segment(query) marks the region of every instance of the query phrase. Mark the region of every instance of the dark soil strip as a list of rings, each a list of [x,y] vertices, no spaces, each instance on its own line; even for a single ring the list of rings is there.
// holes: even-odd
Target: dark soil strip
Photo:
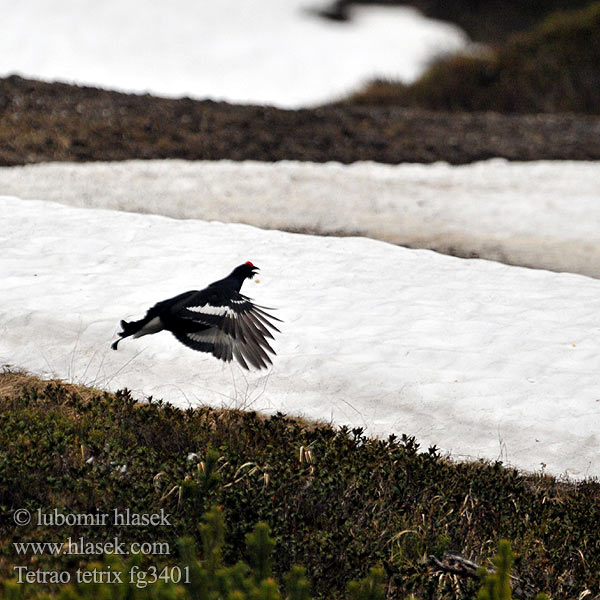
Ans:
[[[174,158],[215,160],[220,159],[272,161],[291,159],[316,162],[337,161],[344,163],[366,160],[388,163],[445,161],[459,165],[496,156],[518,160],[559,159],[600,160],[600,117],[573,115],[503,115],[495,113],[449,113],[385,107],[365,107],[331,106],[293,111],[261,106],[240,106],[221,102],[158,98],[148,95],[131,95],[87,87],[27,80],[13,76],[0,81],[0,164],[5,166],[47,161],[78,161]]]

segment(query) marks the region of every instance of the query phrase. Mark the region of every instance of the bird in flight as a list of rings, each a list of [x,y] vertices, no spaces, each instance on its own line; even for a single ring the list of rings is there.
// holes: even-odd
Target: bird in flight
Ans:
[[[164,330],[169,331],[183,344],[197,351],[210,353],[218,359],[228,362],[235,358],[242,367],[249,370],[249,365],[261,369],[272,363],[268,353],[276,354],[266,338],[274,339],[271,331],[280,332],[272,322],[281,320],[265,312],[270,309],[254,304],[251,299],[239,292],[246,278],[253,278],[259,269],[249,261],[234,269],[227,277],[211,284],[203,290],[192,290],[160,302],[151,307],[141,320],[128,322],[122,319],[120,337],[111,346],[115,351],[123,338],[130,337],[137,338]]]

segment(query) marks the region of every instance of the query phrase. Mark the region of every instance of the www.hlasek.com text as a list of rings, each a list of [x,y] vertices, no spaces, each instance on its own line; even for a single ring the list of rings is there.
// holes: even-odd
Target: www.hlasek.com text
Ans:
[[[17,555],[38,555],[49,554],[57,556],[62,555],[90,555],[117,554],[123,556],[132,554],[155,555],[171,555],[170,543],[166,542],[155,541],[151,542],[132,542],[128,543],[122,542],[116,537],[110,541],[100,542],[94,542],[83,537],[75,538],[68,537],[66,541],[56,542],[13,542],[13,546]]]

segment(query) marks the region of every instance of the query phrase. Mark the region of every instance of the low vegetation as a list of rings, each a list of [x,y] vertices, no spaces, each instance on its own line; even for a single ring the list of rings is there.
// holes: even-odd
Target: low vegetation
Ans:
[[[222,557],[225,528],[222,510],[214,506],[204,517],[199,529],[202,540],[201,557],[198,561],[195,545],[190,537],[179,541],[180,566],[167,568],[157,572],[143,569],[139,554],[125,562],[119,557],[110,557],[101,562],[90,565],[86,573],[92,577],[100,573],[119,580],[119,584],[106,582],[70,583],[55,593],[24,585],[15,580],[0,582],[0,589],[8,600],[103,600],[156,600],[283,600],[311,600],[310,584],[304,568],[295,564],[279,583],[272,576],[273,549],[276,541],[271,537],[268,525],[260,522],[246,537],[246,551],[249,562],[239,561],[234,566],[225,566]],[[495,568],[488,570],[482,567],[477,574],[482,581],[477,600],[512,600],[511,568],[515,557],[507,540],[501,540],[498,555],[493,560]],[[346,596],[349,600],[386,600],[385,570],[372,567],[364,578],[348,584]],[[549,600],[545,594],[538,594],[535,600]],[[416,600],[412,595],[409,600]]]
[[[513,36],[505,43],[497,46],[484,55],[454,55],[436,60],[416,82],[410,85],[383,81],[375,81],[349,99],[350,104],[379,104],[452,111],[496,111],[506,113],[557,113],[564,112],[600,114],[600,1],[579,10],[555,13],[530,31]]]
[[[5,517],[0,526],[0,577],[6,581],[15,577],[15,564],[34,569],[90,569],[102,555],[17,552],[16,543],[80,540],[109,543],[116,538],[128,549],[131,543],[168,544],[169,555],[155,545],[141,557],[123,557],[144,569],[186,564],[195,569],[213,568],[216,586],[233,579],[242,587],[229,595],[189,597],[258,598],[362,598],[474,599],[480,589],[481,598],[507,598],[493,595],[500,589],[477,568],[490,566],[501,538],[510,539],[517,558],[511,567],[506,548],[500,546],[502,569],[512,571],[513,597],[532,598],[541,590],[557,598],[596,594],[600,589],[600,530],[589,525],[600,521],[600,485],[599,481],[564,482],[545,475],[527,475],[497,463],[449,461],[433,447],[422,451],[414,437],[369,439],[361,429],[336,428],[277,415],[267,417],[251,412],[213,410],[207,407],[182,410],[155,400],[136,402],[127,391],[111,394],[54,382],[44,382],[12,372],[0,376],[0,510]],[[97,515],[128,511],[132,514],[168,514],[168,523],[119,526],[110,520],[100,528],[89,523],[36,525],[37,515]],[[165,583],[164,596],[157,585],[123,595],[110,585],[94,598],[180,598],[177,585]],[[42,589],[75,600],[92,592],[48,585]],[[38,594],[38,586],[12,583],[6,588],[12,594]],[[22,508],[34,516],[30,525],[16,526]],[[259,563],[250,549],[262,548],[261,576],[253,576]],[[243,587],[250,576],[261,591],[252,593]],[[202,550],[200,566],[195,565],[194,545]],[[302,592],[285,592],[290,580]],[[211,563],[207,546],[219,549]],[[252,546],[253,535],[263,539]]]

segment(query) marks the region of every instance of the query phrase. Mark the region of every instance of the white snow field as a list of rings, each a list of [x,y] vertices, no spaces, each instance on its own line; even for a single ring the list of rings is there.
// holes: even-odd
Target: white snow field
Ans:
[[[39,374],[116,389],[126,386],[137,394],[153,395],[183,406],[205,403],[298,415],[366,428],[373,434],[408,433],[457,457],[499,459],[522,468],[580,477],[600,475],[600,323],[600,281],[585,276],[519,268],[488,261],[459,259],[424,250],[412,250],[365,238],[320,237],[257,229],[251,226],[65,206],[54,202],[0,197],[3,224],[0,240],[2,299],[0,303],[0,361]],[[263,305],[280,309],[275,312],[284,322],[274,344],[278,354],[270,371],[248,372],[182,346],[167,332],[122,343],[117,353],[109,349],[121,318],[140,318],[154,302],[190,289],[200,289],[248,259],[263,269],[258,281],[247,281],[242,291]]]
[[[0,193],[25,198],[51,200],[75,206],[105,208],[186,218],[242,222],[263,228],[305,231],[323,234],[361,235],[412,247],[426,248],[466,256],[477,256],[513,264],[600,277],[600,162],[547,161],[519,163],[494,159],[464,166],[404,164],[355,163],[351,165],[286,162],[271,163],[219,161],[133,161],[114,163],[52,163],[0,168]]]
[[[88,84],[134,92],[149,92],[162,95],[206,97],[244,103],[272,104],[284,107],[296,107],[329,101],[355,90],[364,82],[378,76],[410,81],[420,74],[431,56],[467,47],[467,37],[455,26],[425,18],[414,10],[398,7],[357,7],[352,11],[355,17],[350,23],[337,23],[317,18],[309,9],[327,5],[324,0],[172,0],[168,3],[139,0],[103,0],[99,2],[72,0],[4,0],[2,15],[2,34],[0,38],[0,75],[17,73],[30,77]]]

